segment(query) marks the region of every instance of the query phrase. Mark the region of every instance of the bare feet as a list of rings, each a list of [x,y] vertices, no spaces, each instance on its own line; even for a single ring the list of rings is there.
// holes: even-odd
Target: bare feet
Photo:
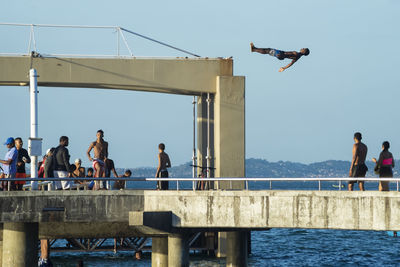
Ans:
[[[254,45],[251,41],[250,45],[251,49],[251,52],[255,51],[254,50]]]

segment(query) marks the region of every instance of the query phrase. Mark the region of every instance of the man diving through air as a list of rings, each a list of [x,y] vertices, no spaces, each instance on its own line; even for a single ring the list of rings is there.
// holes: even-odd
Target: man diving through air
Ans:
[[[303,48],[299,51],[301,52],[291,51],[284,51],[271,48],[256,48],[253,43],[250,43],[251,51],[251,52],[255,52],[263,54],[268,54],[277,58],[280,60],[287,59],[285,58],[292,59],[292,61],[288,65],[279,69],[279,73],[290,67],[297,61],[300,57],[309,55],[309,49],[307,48]]]

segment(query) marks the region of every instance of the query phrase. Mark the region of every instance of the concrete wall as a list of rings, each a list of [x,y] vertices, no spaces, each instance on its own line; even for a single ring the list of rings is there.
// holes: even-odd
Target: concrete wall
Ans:
[[[81,233],[91,226],[83,224],[69,225],[65,223],[98,223],[99,232],[115,232],[119,226],[106,223],[121,223],[127,227],[130,211],[148,212],[171,211],[173,215],[172,226],[178,228],[239,229],[261,229],[277,227],[292,228],[349,229],[360,230],[400,230],[400,194],[396,192],[385,192],[371,191],[359,192],[337,191],[190,191],[155,191],[128,190],[124,191],[91,191],[87,192],[67,191],[45,192],[0,192],[0,222],[31,222],[50,223],[51,228],[57,223],[63,223],[63,232],[72,233],[74,228],[80,229]],[[44,212],[45,208],[64,207],[65,211]],[[140,228],[130,230],[140,232]]]
[[[38,86],[63,87],[77,87],[134,90],[180,94],[198,95],[209,92],[214,94],[216,90],[216,76],[223,75],[229,76],[233,75],[233,59],[214,59],[202,58],[198,59],[180,58],[163,59],[149,58],[134,58],[130,59],[112,58],[32,58],[25,56],[0,56],[0,85],[27,85],[29,81],[28,73],[31,66],[37,69],[38,76]]]
[[[179,220],[173,221],[176,227],[239,228],[263,229],[268,228],[311,228],[334,229],[373,230],[399,230],[400,212],[400,194],[396,192],[379,192],[315,191],[212,191],[208,192],[181,192],[179,197],[173,196],[173,192],[163,193],[162,200],[160,196],[151,192],[145,192],[145,211],[172,210]]]

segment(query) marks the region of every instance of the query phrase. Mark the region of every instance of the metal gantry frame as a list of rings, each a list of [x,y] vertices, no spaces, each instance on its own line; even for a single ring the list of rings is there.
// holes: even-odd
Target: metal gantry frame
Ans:
[[[79,25],[67,25],[45,24],[35,24],[13,23],[0,23],[0,26],[26,27],[30,28],[27,56],[33,51],[38,51],[37,46],[35,35],[35,28],[62,28],[85,29],[110,29],[115,30],[117,36],[116,49],[116,56],[119,57],[121,56],[120,51],[120,41],[121,37],[126,48],[129,52],[129,57],[134,57],[133,53],[124,34],[124,32],[147,40],[161,45],[181,52],[195,57],[200,57],[199,55],[166,43],[147,36],[125,28],[118,26],[101,26]],[[43,56],[61,56],[55,54],[40,54]],[[74,55],[72,54],[68,56],[91,56],[89,55]],[[97,57],[100,56],[110,56],[108,55],[93,55]],[[31,49],[33,44],[33,50]],[[62,55],[63,56],[67,55]]]

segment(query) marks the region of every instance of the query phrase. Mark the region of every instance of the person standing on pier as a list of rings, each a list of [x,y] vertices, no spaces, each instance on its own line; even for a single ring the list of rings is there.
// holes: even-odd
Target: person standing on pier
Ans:
[[[16,178],[26,178],[26,174],[25,165],[26,163],[30,164],[31,160],[27,151],[27,150],[22,147],[23,143],[22,138],[18,137],[16,138],[15,139],[15,144],[16,148],[18,151],[17,170],[16,174]],[[18,190],[22,190],[22,188],[25,183],[25,181],[16,181],[15,184],[15,189]]]
[[[158,166],[157,171],[155,177],[158,178],[168,178],[168,172],[167,168],[170,168],[171,166],[170,158],[169,158],[168,154],[164,152],[166,146],[162,143],[160,143],[158,147],[159,148],[158,161]],[[158,181],[157,184],[157,190],[168,190],[169,188],[169,182],[167,181]]]
[[[361,133],[357,132],[354,135],[354,143],[352,151],[352,159],[351,166],[349,172],[349,177],[365,177],[366,173],[368,170],[367,166],[365,165],[365,161],[367,154],[368,149],[366,145],[365,144],[361,142],[362,137]],[[364,191],[364,181],[359,181],[353,180],[348,182],[348,189],[349,191],[353,191],[354,183],[358,182],[359,187],[360,191]]]
[[[15,142],[14,138],[10,137],[9,137],[4,144],[5,145],[7,146],[8,150],[5,156],[4,160],[0,160],[5,177],[6,178],[15,178],[16,176],[17,166],[18,152],[16,148],[15,147]],[[8,187],[8,190],[14,190],[15,185],[14,184],[14,183],[9,182],[7,183]]]
[[[103,136],[104,138],[104,134],[103,130],[98,130],[96,136],[96,141],[92,142],[89,147],[87,151],[87,155],[89,159],[89,160],[93,162],[94,173],[94,177],[97,178],[102,177],[104,176],[105,166],[105,162],[108,156],[108,142],[104,141]],[[102,184],[97,181],[96,180],[94,189],[99,189]],[[90,154],[90,153],[93,148],[94,152],[94,157],[92,158]]]
[[[115,178],[119,177],[116,171],[114,161],[111,159],[107,158],[105,162],[105,172],[104,177],[107,178],[111,177],[111,173],[113,173]],[[109,189],[110,189],[110,186],[108,186],[110,183],[110,181],[103,181],[103,187]]]
[[[55,163],[54,172],[54,176],[57,178],[64,178],[71,177],[71,174],[73,171],[69,162],[70,158],[69,152],[67,148],[66,148],[69,144],[69,138],[66,136],[61,136],[59,141],[59,145],[55,150],[53,155]],[[70,189],[70,188],[73,183],[70,181],[64,181],[66,180],[59,182],[55,182],[55,189]]]
[[[372,158],[372,161],[376,163],[376,166],[374,170],[379,174],[379,177],[384,177],[388,178],[393,177],[393,173],[392,168],[394,168],[394,161],[393,156],[391,152],[389,152],[390,144],[388,141],[384,141],[382,145],[382,153],[381,151],[378,161],[376,158]],[[389,191],[389,182],[387,181],[380,181],[379,184],[379,191]]]

